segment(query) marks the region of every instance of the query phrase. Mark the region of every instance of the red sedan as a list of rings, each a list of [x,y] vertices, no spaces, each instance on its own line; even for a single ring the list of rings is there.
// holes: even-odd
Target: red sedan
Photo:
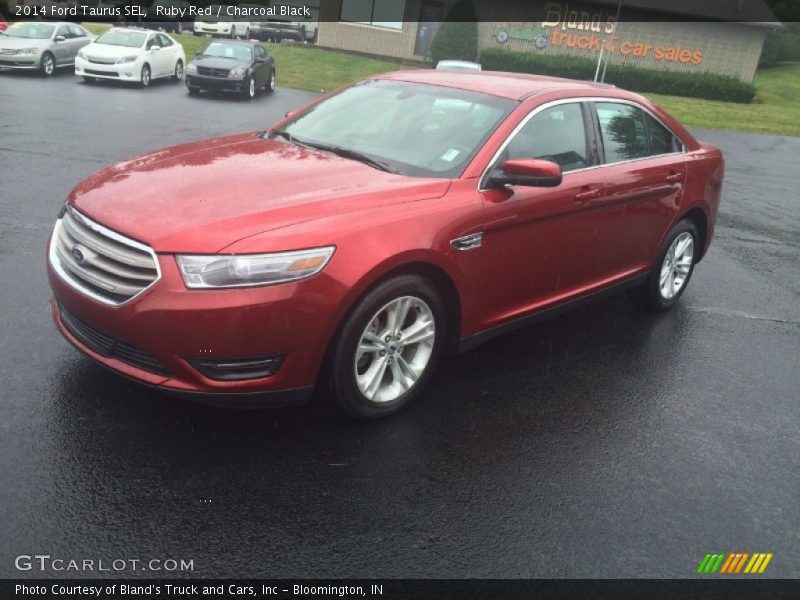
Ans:
[[[603,85],[523,74],[419,71],[386,74],[361,81],[290,114],[267,132],[249,133],[173,147],[108,167],[87,179],[71,193],[55,225],[48,252],[53,317],[64,337],[92,358],[115,371],[156,388],[228,406],[251,406],[307,400],[316,386],[328,388],[350,415],[367,419],[393,414],[421,393],[443,353],[465,351],[494,336],[606,293],[626,288],[637,302],[652,309],[667,309],[677,302],[711,242],[725,168],[720,150],[699,142],[668,114],[639,95]]]

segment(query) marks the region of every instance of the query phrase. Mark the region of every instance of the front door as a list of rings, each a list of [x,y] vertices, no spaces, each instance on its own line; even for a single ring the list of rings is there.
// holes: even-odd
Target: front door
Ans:
[[[559,186],[552,188],[513,186],[482,191],[486,220],[481,250],[484,260],[486,294],[492,295],[491,312],[483,317],[482,328],[498,325],[580,293],[590,286],[595,276],[595,256],[598,231],[598,211],[594,203],[603,198],[605,191],[604,170],[587,168],[595,162],[588,109],[581,102],[568,102],[534,110],[533,116],[510,138],[493,167],[500,168],[506,160],[518,158],[540,158],[558,163],[562,167],[563,181]]]

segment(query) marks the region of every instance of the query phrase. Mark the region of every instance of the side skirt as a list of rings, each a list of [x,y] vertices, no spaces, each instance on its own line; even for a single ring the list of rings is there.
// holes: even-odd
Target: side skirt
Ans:
[[[457,348],[458,354],[472,350],[490,339],[531,325],[537,322],[551,318],[607,296],[614,294],[626,289],[640,286],[646,282],[650,274],[646,273],[591,293],[536,312],[493,327],[461,339]]]

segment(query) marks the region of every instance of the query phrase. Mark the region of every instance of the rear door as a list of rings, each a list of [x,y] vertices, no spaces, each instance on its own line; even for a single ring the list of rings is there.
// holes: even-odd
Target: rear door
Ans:
[[[661,122],[641,107],[632,103],[611,100],[592,103],[592,112],[600,143],[600,150],[607,187],[605,198],[594,203],[605,205],[598,231],[597,270],[600,277],[612,277],[648,270],[676,213],[683,192],[686,169],[682,144]]]

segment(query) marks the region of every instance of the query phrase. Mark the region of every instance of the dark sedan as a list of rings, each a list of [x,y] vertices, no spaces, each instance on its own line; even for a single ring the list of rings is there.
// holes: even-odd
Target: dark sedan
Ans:
[[[258,90],[262,88],[269,93],[275,90],[276,72],[274,59],[261,44],[244,41],[214,41],[188,65],[186,71],[186,84],[190,95],[197,95],[202,90],[219,90],[239,93],[250,99],[254,98]]]

